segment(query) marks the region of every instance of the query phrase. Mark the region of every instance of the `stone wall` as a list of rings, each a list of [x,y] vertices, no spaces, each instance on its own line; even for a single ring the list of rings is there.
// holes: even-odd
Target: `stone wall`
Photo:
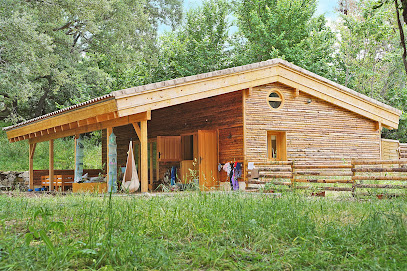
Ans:
[[[21,172],[13,171],[0,171],[0,190],[13,190],[18,189],[21,191],[26,191],[29,187],[29,175],[28,171]]]

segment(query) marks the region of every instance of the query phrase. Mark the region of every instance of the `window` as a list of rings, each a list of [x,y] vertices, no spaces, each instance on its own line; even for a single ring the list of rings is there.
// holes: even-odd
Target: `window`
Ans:
[[[275,89],[273,89],[269,94],[267,97],[267,101],[269,105],[272,109],[276,109],[280,108],[284,101],[283,95],[277,90]]]
[[[267,134],[267,143],[268,159],[270,160],[283,161],[287,160],[286,143],[286,134],[285,132],[275,131],[268,131]]]

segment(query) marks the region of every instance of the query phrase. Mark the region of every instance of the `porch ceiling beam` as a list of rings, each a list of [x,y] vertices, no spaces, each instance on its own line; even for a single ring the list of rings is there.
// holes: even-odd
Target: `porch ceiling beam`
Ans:
[[[134,123],[144,121],[151,119],[151,115],[147,111],[142,113],[136,114],[124,117],[122,117],[105,121],[82,126],[73,129],[61,131],[56,133],[52,133],[50,134],[30,139],[30,143],[36,143],[69,136],[73,136],[79,134],[86,133],[98,130],[102,130],[108,128],[116,127]]]
[[[71,123],[75,121],[85,120],[91,118],[108,113],[112,113],[117,111],[116,101],[113,99],[111,100],[105,101],[98,103],[93,104],[62,114],[28,124],[18,128],[8,131],[7,132],[7,136],[10,138],[16,137],[43,130]]]

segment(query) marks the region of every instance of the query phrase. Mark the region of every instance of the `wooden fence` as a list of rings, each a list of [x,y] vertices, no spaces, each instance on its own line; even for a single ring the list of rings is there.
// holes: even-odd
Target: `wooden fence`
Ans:
[[[349,163],[320,163],[316,162],[312,164],[297,164],[291,161],[279,161],[260,164],[255,164],[255,170],[248,170],[248,190],[254,190],[271,185],[278,187],[283,186],[292,189],[299,189],[317,191],[343,191],[352,192],[353,195],[360,192],[360,194],[382,194],[380,193],[391,194],[394,190],[407,189],[407,159],[399,159],[397,160],[354,160]],[[386,192],[379,192],[381,190]]]

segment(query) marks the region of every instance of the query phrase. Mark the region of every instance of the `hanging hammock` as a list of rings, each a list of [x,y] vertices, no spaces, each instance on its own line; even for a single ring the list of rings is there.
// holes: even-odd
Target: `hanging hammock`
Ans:
[[[136,192],[139,188],[140,184],[135,163],[133,150],[132,141],[130,141],[125,172],[123,177],[122,186],[121,185],[122,190],[128,192],[132,193]]]

